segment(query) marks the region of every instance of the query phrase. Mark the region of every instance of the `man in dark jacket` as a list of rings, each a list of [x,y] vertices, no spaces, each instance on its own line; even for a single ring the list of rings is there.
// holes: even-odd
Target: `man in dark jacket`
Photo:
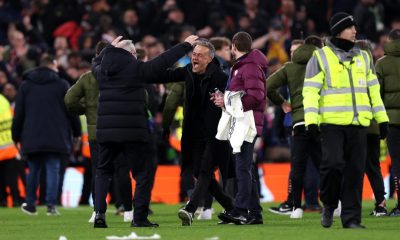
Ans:
[[[237,32],[232,39],[232,54],[237,59],[231,70],[231,74],[226,89],[233,92],[245,91],[245,93],[241,99],[244,112],[252,111],[253,120],[259,137],[262,133],[264,115],[264,111],[266,104],[265,81],[265,76],[267,61],[264,55],[259,50],[251,50],[252,40],[251,36],[245,32]],[[234,205],[234,210],[219,214],[219,218],[223,221],[238,224],[263,224],[262,209],[260,202],[256,180],[252,168],[254,167],[253,160],[253,153],[256,136],[252,142],[244,141],[238,153],[234,154],[235,162],[235,169],[238,187]],[[224,107],[226,103],[224,103],[224,97],[219,94],[213,94],[214,103],[219,107]]]
[[[223,72],[215,58],[215,48],[208,40],[200,40],[195,43],[191,60],[191,64],[184,67],[173,70],[167,71],[163,79],[168,82],[177,81],[185,81],[186,90],[184,108],[184,115],[181,145],[182,143],[182,175],[188,170],[193,170],[194,175],[197,179],[191,198],[185,207],[178,212],[178,216],[182,221],[182,225],[187,226],[192,224],[194,213],[199,205],[201,200],[204,200],[208,191],[212,194],[221,205],[227,210],[233,209],[232,200],[223,191],[216,179],[214,173],[215,167],[221,165],[226,166],[230,155],[229,145],[225,142],[215,139],[218,123],[221,116],[221,110],[210,101],[210,93],[218,89],[223,90],[227,81],[227,75]]]
[[[322,41],[319,37],[311,36],[305,39],[305,44],[296,49],[293,54],[292,61],[286,64],[267,79],[267,95],[272,102],[277,105],[281,105],[285,112],[292,112],[293,124],[293,145],[291,163],[291,178],[293,203],[291,203],[294,207],[290,217],[293,218],[302,218],[303,212],[301,205],[303,186],[303,181],[306,170],[307,161],[310,157],[316,168],[319,169],[319,164],[321,160],[321,151],[319,139],[306,133],[304,125],[304,116],[302,90],[304,82],[304,78],[307,62],[311,58],[313,51],[323,46]],[[290,96],[290,103],[279,94],[279,88],[288,84]]]
[[[134,227],[154,227],[159,225],[152,223],[147,219],[150,200],[151,184],[150,177],[151,161],[143,161],[144,147],[149,142],[149,130],[147,124],[146,98],[145,83],[161,81],[160,75],[181,57],[191,50],[191,45],[196,40],[198,36],[189,36],[184,42],[172,48],[151,61],[143,62],[137,60],[135,47],[131,41],[127,40],[120,41],[121,36],[114,40],[111,46],[104,49],[99,56],[94,59],[92,71],[99,84],[100,95],[99,100],[96,138],[99,144],[99,160],[95,182],[96,194],[95,208],[96,214],[94,227],[107,227],[105,219],[106,206],[106,196],[113,171],[113,162],[120,153],[131,162],[132,175],[136,181],[136,187],[134,197],[134,219],[130,225]]]
[[[27,177],[27,202],[22,205],[21,210],[26,213],[32,215],[37,215],[36,206],[36,193],[39,182],[40,171],[42,166],[46,165],[46,191],[47,215],[60,215],[56,209],[60,161],[72,152],[72,136],[79,138],[81,134],[80,122],[78,116],[71,116],[66,110],[63,99],[69,87],[67,82],[58,76],[57,62],[52,57],[48,56],[41,60],[41,67],[31,70],[24,74],[23,78],[24,80],[19,89],[16,102],[15,113],[12,128],[12,137],[16,145],[21,145],[21,151],[27,161],[29,169],[29,174]]]
[[[381,93],[383,101],[389,117],[389,133],[387,139],[387,144],[392,160],[392,170],[394,174],[395,186],[397,194],[397,205],[389,214],[389,216],[400,216],[400,196],[399,192],[400,180],[400,153],[399,149],[400,139],[400,93],[398,85],[400,75],[398,70],[400,67],[400,29],[394,29],[389,34],[389,42],[385,44],[384,48],[385,52],[385,56],[378,60],[376,64],[376,71],[378,79],[381,85]]]
[[[83,74],[71,88],[67,92],[64,99],[68,111],[78,114],[85,114],[87,120],[89,144],[90,148],[91,172],[92,173],[91,186],[93,202],[95,202],[95,182],[96,170],[98,159],[98,144],[96,140],[97,107],[99,95],[99,89],[98,84],[91,71],[90,71]],[[115,166],[116,170],[114,175],[115,191],[113,196],[120,202],[124,210],[124,222],[131,222],[133,218],[132,205],[132,192],[126,190],[131,188],[131,180],[129,170],[129,162],[121,160],[116,162]],[[100,53],[102,49],[106,47],[108,43],[100,41],[96,46],[96,56]],[[93,212],[91,218],[89,219],[89,223],[94,223],[95,216],[95,212]]]

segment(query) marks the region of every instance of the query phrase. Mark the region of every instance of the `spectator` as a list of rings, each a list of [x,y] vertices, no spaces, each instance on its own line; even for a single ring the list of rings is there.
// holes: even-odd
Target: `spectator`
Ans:
[[[47,194],[46,198],[47,208],[47,215],[60,215],[55,206],[57,202],[57,196],[60,162],[62,158],[72,153],[72,136],[76,138],[80,137],[81,133],[79,118],[68,114],[62,100],[68,88],[68,83],[58,76],[57,62],[53,57],[47,56],[41,60],[41,66],[26,73],[23,77],[24,80],[19,89],[17,97],[12,129],[12,137],[16,145],[21,147],[20,152],[25,156],[30,171],[27,180],[27,202],[22,205],[21,210],[30,215],[37,215],[36,204],[36,193],[38,185],[40,172],[43,165],[46,165],[47,182],[46,180]]]

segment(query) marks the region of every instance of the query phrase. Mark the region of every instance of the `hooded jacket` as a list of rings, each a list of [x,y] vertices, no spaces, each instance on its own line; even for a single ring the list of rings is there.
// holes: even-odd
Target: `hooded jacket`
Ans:
[[[376,64],[376,73],[381,86],[381,94],[389,119],[389,124],[394,125],[400,125],[400,40],[393,40],[393,41],[386,43],[384,47],[385,56],[378,60]]]
[[[68,113],[64,104],[64,96],[69,87],[67,82],[59,77],[58,73],[47,67],[39,67],[28,72],[23,75],[23,81],[19,89],[16,101],[15,112],[12,128],[12,137],[14,142],[20,142],[22,147],[22,152],[26,154],[42,152],[53,152],[66,154],[70,154],[72,150],[72,136],[79,137],[81,134],[80,122],[78,116]]]
[[[290,96],[290,102],[292,107],[292,111],[293,125],[304,120],[303,98],[302,93],[306,68],[308,60],[312,57],[313,51],[317,49],[315,46],[306,44],[299,47],[293,54],[292,61],[288,62],[273,74],[267,79],[267,95],[270,100],[276,105],[281,105],[285,100],[279,93],[279,88],[288,84]]]
[[[227,86],[227,90],[235,92],[240,91],[244,91],[245,95],[242,97],[243,111],[253,110],[254,118],[257,130],[257,135],[261,136],[262,134],[264,112],[266,104],[266,96],[265,75],[267,68],[267,61],[265,56],[258,50],[253,50],[238,59],[231,69],[231,75]]]

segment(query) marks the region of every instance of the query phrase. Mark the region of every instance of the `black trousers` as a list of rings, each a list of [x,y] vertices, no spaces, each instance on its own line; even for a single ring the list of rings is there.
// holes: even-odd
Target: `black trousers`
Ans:
[[[229,211],[233,209],[232,199],[226,194],[224,192],[221,186],[216,179],[214,172],[219,163],[220,159],[215,156],[220,156],[221,151],[229,156],[229,152],[228,142],[223,142],[215,139],[207,141],[193,141],[192,144],[191,155],[193,162],[194,175],[197,179],[189,202],[186,207],[187,211],[194,213],[201,202],[205,200],[209,192],[221,205],[225,209]]]
[[[367,140],[366,142],[367,129],[363,127],[350,125],[343,126],[326,124],[321,126],[322,154],[322,159],[320,167],[321,179],[320,196],[325,208],[331,211],[338,207],[338,201],[341,200],[342,205],[341,218],[343,226],[353,223],[361,224],[361,211],[363,179],[365,171],[366,154]]]
[[[127,191],[127,189],[132,189],[130,174],[130,165],[129,161],[124,158],[122,154],[120,154],[115,158],[119,159],[114,161],[114,172],[112,181],[112,185],[108,191],[114,190],[111,193],[117,207],[118,206],[122,205],[126,211],[132,210],[132,191]],[[95,206],[95,182],[98,160],[99,162],[99,144],[94,140],[90,140],[89,143],[91,155],[91,166],[92,176],[91,180],[92,198]]]
[[[291,162],[291,180],[293,199],[293,206],[296,208],[301,208],[302,196],[303,189],[304,183],[304,179],[306,172],[308,159],[311,159],[315,167],[319,169],[320,164],[322,156],[321,149],[321,144],[320,139],[309,135],[305,130],[305,125],[295,126],[293,140],[293,148]],[[314,180],[317,181],[318,179]]]
[[[380,162],[380,136],[376,134],[367,134],[367,154],[366,169],[366,173],[371,185],[375,198],[377,204],[380,204],[384,199],[385,192],[383,179],[381,171]]]
[[[5,203],[7,202],[7,198],[6,187],[8,186],[10,189],[10,195],[12,196],[13,204],[14,206],[18,206],[21,200],[20,194],[18,186],[17,164],[17,160],[14,158],[10,159],[4,160],[0,160],[0,190],[1,188],[0,195],[0,200]]]
[[[390,126],[389,129],[389,133],[387,139],[387,143],[392,162],[391,166],[392,168],[392,172],[394,176],[395,186],[395,190],[397,193],[399,207],[400,205],[400,195],[399,191],[400,179],[400,153],[399,149],[400,143],[400,126]]]
[[[97,167],[95,186],[96,192],[95,211],[101,213],[105,213],[107,208],[106,197],[114,171],[114,161],[129,161],[129,163],[132,175],[136,182],[136,187],[133,200],[134,210],[134,217],[135,221],[142,221],[147,218],[150,201],[151,187],[151,176],[154,170],[152,168],[152,163],[146,159],[145,155],[148,150],[148,143],[119,143],[111,142],[109,143],[99,143],[99,160]],[[118,158],[118,154],[122,154],[122,158]],[[124,191],[131,191],[131,189],[127,189]]]

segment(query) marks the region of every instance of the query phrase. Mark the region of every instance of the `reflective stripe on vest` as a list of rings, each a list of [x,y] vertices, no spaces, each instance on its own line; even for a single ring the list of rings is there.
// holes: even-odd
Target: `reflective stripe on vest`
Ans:
[[[374,81],[367,84],[368,71],[369,71],[368,57],[364,51],[343,62],[330,47],[325,47],[316,51],[316,55],[320,66],[325,74],[325,82],[321,88],[320,97],[320,109],[305,109],[305,113],[311,112],[320,114],[323,122],[330,122],[342,118],[343,121],[339,120],[342,124],[345,122],[349,124],[359,124],[368,127],[373,111],[368,93],[368,85],[380,84]],[[318,84],[309,84],[313,87]]]

